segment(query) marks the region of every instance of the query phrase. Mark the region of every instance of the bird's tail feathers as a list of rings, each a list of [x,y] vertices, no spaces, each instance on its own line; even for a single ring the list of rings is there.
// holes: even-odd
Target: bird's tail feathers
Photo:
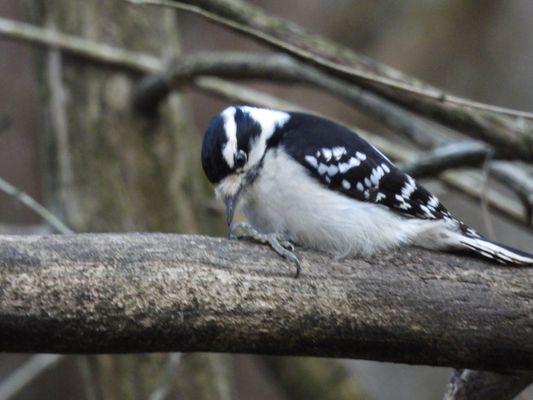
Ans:
[[[517,249],[497,243],[481,237],[473,237],[462,235],[458,238],[459,245],[464,248],[469,250],[482,257],[499,262],[503,264],[520,265],[533,265],[533,255]]]

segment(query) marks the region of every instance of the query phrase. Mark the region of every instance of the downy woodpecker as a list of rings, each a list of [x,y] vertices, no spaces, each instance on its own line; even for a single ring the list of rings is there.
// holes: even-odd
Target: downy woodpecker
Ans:
[[[310,248],[325,251],[340,257],[373,255],[381,251],[389,251],[403,245],[413,245],[436,250],[464,250],[504,264],[533,264],[533,255],[496,243],[484,238],[452,215],[439,200],[410,176],[400,170],[381,152],[348,128],[318,116],[296,112],[288,112],[244,106],[230,106],[215,116],[207,128],[202,147],[202,164],[207,177],[215,186],[216,195],[224,201],[230,235],[237,230],[246,231],[239,236],[250,237],[270,245],[280,254],[296,262],[298,275],[300,264],[291,242]],[[232,228],[233,215],[237,207],[241,208],[251,225],[242,224]]]

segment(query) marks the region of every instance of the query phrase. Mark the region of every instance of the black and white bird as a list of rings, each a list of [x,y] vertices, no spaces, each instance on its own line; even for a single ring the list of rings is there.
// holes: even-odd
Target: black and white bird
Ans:
[[[230,235],[239,228],[246,232],[241,234],[270,244],[278,253],[296,262],[299,271],[299,261],[293,252],[292,242],[310,248],[325,251],[340,257],[353,256],[367,256],[406,245],[412,245],[435,250],[464,250],[501,263],[522,265],[533,264],[533,255],[485,239],[449,213],[439,200],[410,176],[399,169],[382,153],[351,130],[327,119],[305,113],[280,111],[246,106],[230,106],[215,116],[207,128],[202,147],[202,164],[207,177],[215,186],[215,194],[225,202]],[[232,227],[233,214],[238,206],[242,210],[250,223]]]

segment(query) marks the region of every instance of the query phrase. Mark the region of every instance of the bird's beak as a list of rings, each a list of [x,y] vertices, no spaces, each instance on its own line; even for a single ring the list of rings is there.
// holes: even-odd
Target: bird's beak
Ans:
[[[228,238],[232,239],[232,231],[231,227],[234,216],[235,211],[237,207],[241,192],[242,192],[242,186],[233,194],[229,195],[225,195],[223,199],[226,209],[226,220],[228,228]]]
[[[233,220],[237,198],[234,194],[233,196],[225,196],[224,198],[224,202],[226,209],[226,220],[228,228],[231,228],[231,225]]]
[[[231,225],[233,221],[235,210],[236,212],[241,195],[244,186],[240,176],[235,175],[226,178],[216,186],[215,190],[217,197],[223,201],[225,205],[226,209],[226,220],[228,228],[228,235],[231,239]]]

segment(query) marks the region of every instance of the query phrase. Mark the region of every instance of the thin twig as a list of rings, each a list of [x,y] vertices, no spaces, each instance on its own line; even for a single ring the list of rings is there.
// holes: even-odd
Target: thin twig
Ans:
[[[83,58],[103,64],[148,73],[155,73],[160,72],[163,68],[161,61],[157,58],[146,54],[130,51],[74,36],[61,33],[53,30],[40,28],[33,25],[12,20],[0,17],[0,35],[11,39],[42,46],[57,48]]]
[[[51,354],[42,354],[33,356],[4,380],[0,384],[0,400],[7,400],[12,398],[17,394],[32,381],[47,370],[55,366],[57,363],[63,359],[63,355]]]
[[[75,233],[69,228],[49,211],[26,193],[20,190],[0,177],[0,191],[1,191],[12,197],[29,208],[41,217],[57,231],[63,234],[70,234]]]

